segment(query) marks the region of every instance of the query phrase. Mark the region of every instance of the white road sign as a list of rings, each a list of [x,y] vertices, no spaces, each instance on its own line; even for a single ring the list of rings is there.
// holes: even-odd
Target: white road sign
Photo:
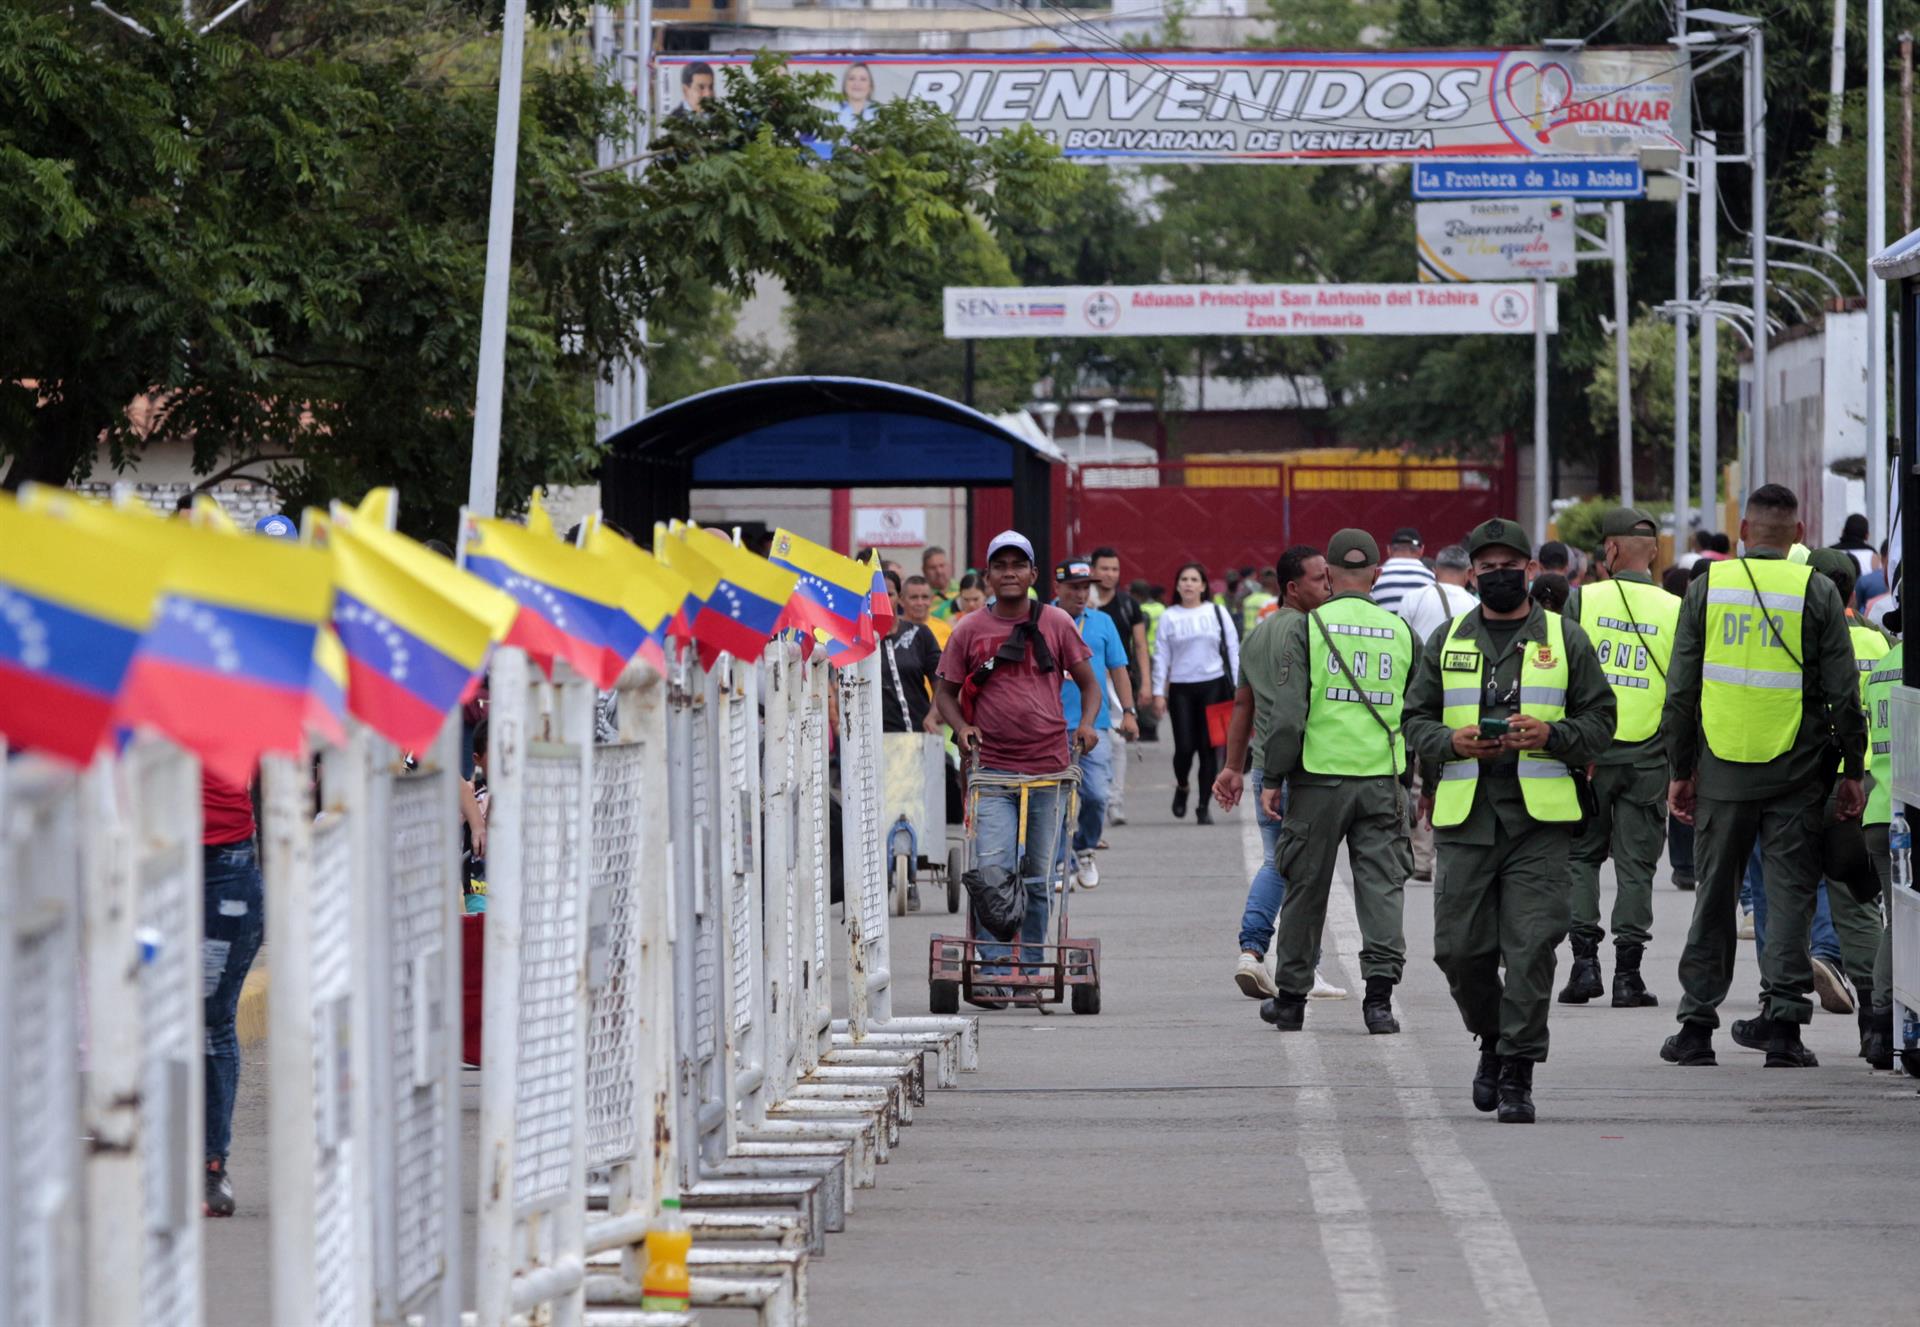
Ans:
[[[1546,286],[1545,310],[1536,309],[1534,285],[1527,283],[1312,285],[1276,284],[945,288],[945,336],[954,338],[1231,335],[1294,336],[1532,334],[1537,316],[1545,316],[1547,332],[1557,331],[1556,286]]]
[[[1574,207],[1569,199],[1521,199],[1421,202],[1415,205],[1419,277],[1422,282],[1510,281],[1573,276],[1575,269]]]

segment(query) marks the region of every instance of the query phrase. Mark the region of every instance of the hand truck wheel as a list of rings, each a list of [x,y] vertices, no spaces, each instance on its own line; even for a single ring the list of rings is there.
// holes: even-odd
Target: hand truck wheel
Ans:
[[[929,983],[929,1010],[933,1015],[952,1015],[958,1013],[960,1000],[959,983],[951,980],[934,980]]]
[[[1070,1003],[1073,1012],[1078,1015],[1098,1015],[1101,1011],[1101,991],[1097,985],[1085,984],[1072,984],[1070,988]]]
[[[904,854],[893,857],[889,893],[890,913],[897,917],[906,916],[908,909],[908,896],[910,887],[911,863]]]
[[[964,843],[951,847],[947,861],[946,898],[948,913],[953,914],[960,910],[962,878],[964,874],[967,854]]]

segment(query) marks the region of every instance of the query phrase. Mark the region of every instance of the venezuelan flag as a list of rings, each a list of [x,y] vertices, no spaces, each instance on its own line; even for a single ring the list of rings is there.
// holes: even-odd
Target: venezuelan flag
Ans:
[[[895,623],[889,589],[877,550],[871,555],[870,570],[870,594],[871,614],[876,635],[883,639],[890,634]]]
[[[799,577],[783,623],[810,632],[817,629],[844,645],[851,645],[872,634],[869,569],[861,564],[782,528],[775,532],[770,558],[771,564],[796,573]]]
[[[344,648],[331,624],[323,624],[316,634],[306,716],[308,728],[322,740],[337,746],[346,742],[345,720],[347,711],[348,666]]]
[[[303,746],[317,630],[330,611],[332,588],[328,558],[312,547],[179,521],[157,521],[142,514],[114,513],[167,555],[163,581],[164,597],[139,648],[115,717],[125,726],[149,725],[198,755],[209,771],[234,783],[246,783],[263,752],[298,754]]]
[[[685,579],[657,559],[607,528],[597,517],[590,521],[583,549],[590,556],[607,560],[625,585],[623,608],[648,633],[639,653],[662,674],[666,671],[665,643],[670,623],[675,619],[692,588]]]
[[[623,609],[624,579],[612,563],[557,540],[541,512],[538,523],[546,529],[499,519],[465,515],[461,548],[462,564],[469,572],[513,597],[520,606],[504,643],[524,649],[550,671],[553,659],[563,659],[599,690],[611,689],[628,660],[647,642],[648,630]]]
[[[743,660],[754,660],[778,629],[799,577],[737,547],[723,537],[690,525],[674,542],[669,565],[688,578],[702,599],[690,625],[707,667],[723,651]]]
[[[512,601],[404,537],[381,528],[337,520],[318,523],[317,536],[332,556],[336,590],[333,623],[346,656],[349,712],[399,747],[417,751],[429,744],[483,667],[491,644],[505,633],[515,611]]]
[[[71,498],[54,510],[32,510],[0,491],[0,733],[16,748],[39,751],[82,766],[90,761],[110,729],[114,707],[157,602],[164,562],[148,555],[143,546],[78,515],[83,507],[106,509]]]

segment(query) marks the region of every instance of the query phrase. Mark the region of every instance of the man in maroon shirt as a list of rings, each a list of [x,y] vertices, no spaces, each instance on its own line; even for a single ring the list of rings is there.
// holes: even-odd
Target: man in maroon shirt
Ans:
[[[203,988],[205,1048],[204,1192],[203,1213],[211,1217],[232,1217],[236,1202],[227,1171],[233,1110],[242,1063],[235,1020],[242,989],[264,934],[263,883],[255,845],[256,824],[250,789],[203,771]]]
[[[987,557],[987,585],[994,598],[988,610],[960,618],[939,662],[935,698],[939,713],[979,774],[1018,778],[1057,777],[1067,772],[1077,751],[1090,749],[1098,739],[1090,723],[1100,708],[1099,682],[1090,661],[1090,652],[1067,613],[1029,598],[1037,574],[1032,546],[1025,537],[1010,529],[990,541]],[[1025,851],[1019,852],[1019,793],[1013,788],[982,788],[975,815],[974,866],[1022,873],[1028,900],[1019,938],[1029,946],[1045,942],[1063,790],[1059,784],[1029,791]],[[1063,677],[1081,688],[1080,724],[1069,737],[1061,701]],[[1000,988],[974,987],[974,1004],[998,1008],[1009,993]],[[999,946],[984,946],[980,957],[999,959],[1009,951]],[[1040,962],[1040,950],[1029,947],[1022,952],[1026,962]]]

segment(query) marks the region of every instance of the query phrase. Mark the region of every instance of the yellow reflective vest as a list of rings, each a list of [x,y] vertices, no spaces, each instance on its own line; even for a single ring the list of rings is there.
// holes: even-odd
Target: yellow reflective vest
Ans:
[[[1616,579],[1581,588],[1579,621],[1593,643],[1607,681],[1617,700],[1616,741],[1634,743],[1645,741],[1656,733],[1667,692],[1667,677],[1681,605],[1679,598],[1652,584]]]
[[[1868,677],[1866,696],[1870,734],[1869,766],[1871,775],[1863,823],[1867,825],[1885,825],[1891,821],[1891,727],[1890,704],[1892,688],[1903,682],[1903,645],[1895,644],[1875,664]]]
[[[1570,671],[1561,616],[1546,612],[1546,642],[1520,641],[1524,652],[1518,697],[1519,712],[1549,723],[1565,718]],[[1442,647],[1443,721],[1451,730],[1479,723],[1488,665],[1471,625],[1479,618],[1470,612],[1453,622]],[[1581,814],[1572,773],[1563,761],[1543,750],[1519,752],[1517,773],[1525,807],[1533,820],[1560,823],[1579,821]],[[1446,761],[1435,797],[1433,824],[1437,827],[1460,825],[1468,818],[1481,772],[1481,762],[1472,758]]]
[[[1810,566],[1783,560],[1743,558],[1715,562],[1708,572],[1700,707],[1702,728],[1709,749],[1723,761],[1763,764],[1784,754],[1794,746],[1803,716],[1804,669],[1803,622],[1807,589],[1812,573]]]

